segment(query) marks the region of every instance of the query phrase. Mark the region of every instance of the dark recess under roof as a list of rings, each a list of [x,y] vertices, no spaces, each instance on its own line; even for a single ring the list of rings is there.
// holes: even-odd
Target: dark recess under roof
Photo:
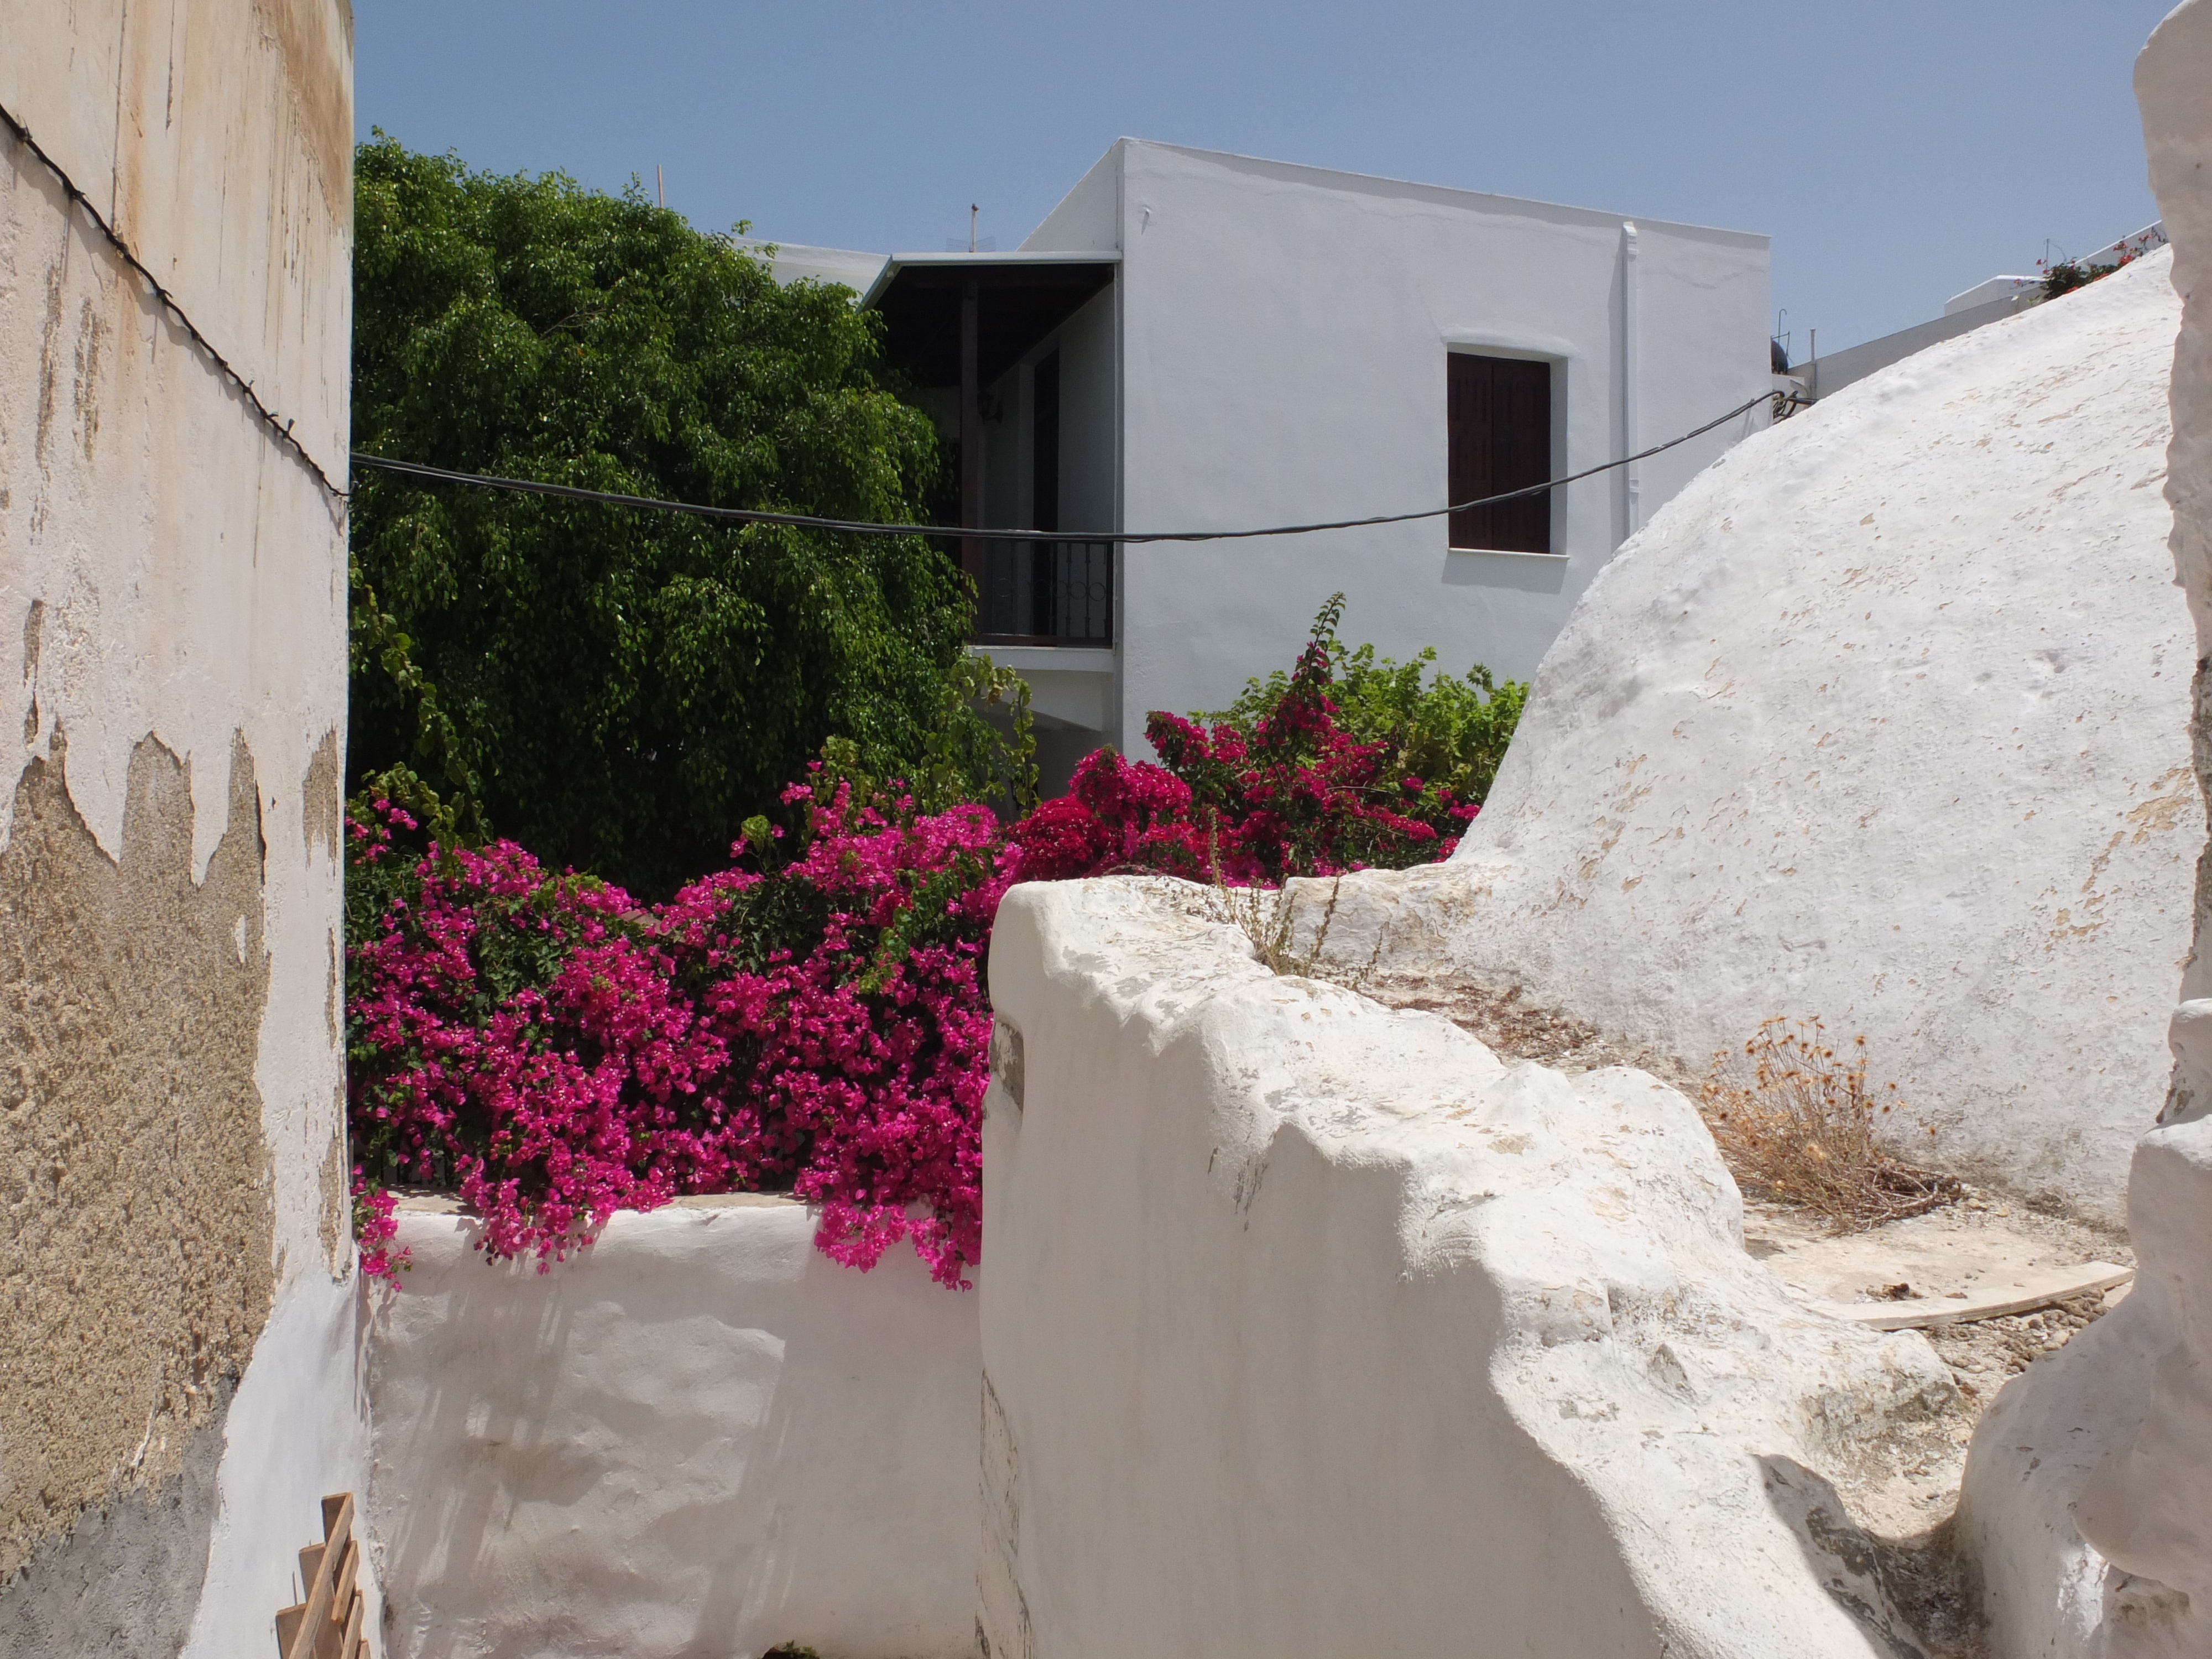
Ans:
[[[1111,262],[1019,263],[933,261],[899,267],[873,303],[885,319],[885,357],[921,386],[957,386],[958,383],[961,292],[970,280],[978,283],[978,349],[980,381],[988,386],[1112,280],[1115,267]]]

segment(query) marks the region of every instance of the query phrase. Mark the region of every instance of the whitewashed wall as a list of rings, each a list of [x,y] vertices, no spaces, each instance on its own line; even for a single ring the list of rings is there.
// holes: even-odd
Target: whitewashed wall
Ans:
[[[6,1511],[0,1652],[265,1652],[326,1494],[363,1484],[367,1431],[358,1397],[339,1020],[340,775],[345,710],[345,509],[351,222],[351,11],[343,0],[91,0],[70,5],[0,0],[0,105],[52,161],[0,131],[0,727],[15,750],[0,790],[0,864],[9,890],[0,938],[9,981],[0,1066],[15,1082],[0,1139],[13,1285],[0,1312],[10,1381],[0,1386],[0,1508]],[[289,430],[289,443],[254,411],[241,380]],[[166,309],[132,258],[175,297]]]
[[[1541,354],[1563,362],[1565,468],[1588,466],[1700,424],[1768,385],[1766,241],[1757,235],[1641,221],[1630,239],[1622,216],[1124,139],[1024,242],[1027,249],[1121,249],[1122,528],[1239,527],[1442,506],[1446,499],[1446,352],[1453,344]],[[1350,594],[1346,634],[1401,657],[1432,644],[1455,672],[1479,659],[1502,677],[1528,677],[1582,592],[1626,532],[1626,480],[1618,474],[1571,488],[1555,511],[1557,561],[1449,551],[1443,520],[1278,541],[1131,548],[1125,556],[1117,719],[1121,741],[1139,748],[1146,712],[1224,707],[1249,677],[1289,665],[1320,603],[1338,588]],[[1639,482],[1646,515],[1754,424],[1755,416],[1643,466]],[[1623,338],[1632,291],[1634,343]]]
[[[1850,1466],[1950,1397],[1948,1376],[1917,1333],[1885,1337],[1798,1310],[1741,1248],[1740,1200],[1691,1104],[1641,1073],[1515,1069],[1436,1016],[1394,1012],[1335,988],[1268,974],[1237,932],[1195,915],[1200,889],[1123,878],[1017,887],[1002,906],[991,948],[998,1063],[986,1106],[982,1625],[993,1659],[1505,1653],[1550,1659],[1694,1654],[1710,1659],[1905,1653],[1844,1508],[1820,1472]]]
[[[374,1291],[369,1382],[376,1436],[368,1516],[394,1612],[387,1650],[398,1659],[489,1659],[605,1652],[636,1659],[754,1655],[788,1641],[846,1659],[947,1659],[972,1653],[974,1575],[979,1528],[977,1295],[938,1286],[904,1245],[866,1274],[830,1261],[812,1247],[813,1216],[793,1201],[738,1196],[617,1216],[588,1251],[541,1274],[530,1263],[490,1266],[470,1248],[470,1224],[451,1214],[404,1213],[398,1241],[414,1257],[400,1290]]]

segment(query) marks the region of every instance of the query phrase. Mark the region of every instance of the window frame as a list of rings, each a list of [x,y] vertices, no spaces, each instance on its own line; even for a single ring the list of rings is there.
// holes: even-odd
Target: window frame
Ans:
[[[1445,341],[1445,436],[1443,460],[1447,502],[1453,497],[1451,419],[1452,360],[1463,356],[1543,365],[1546,370],[1545,479],[1563,476],[1565,444],[1568,361],[1560,352],[1490,340],[1456,339]],[[1452,553],[1492,554],[1504,556],[1563,559],[1568,556],[1562,548],[1566,527],[1566,491],[1553,490],[1546,498],[1544,546],[1540,549],[1498,546],[1478,542],[1461,543],[1455,533],[1455,515],[1446,515],[1444,522],[1446,551]]]

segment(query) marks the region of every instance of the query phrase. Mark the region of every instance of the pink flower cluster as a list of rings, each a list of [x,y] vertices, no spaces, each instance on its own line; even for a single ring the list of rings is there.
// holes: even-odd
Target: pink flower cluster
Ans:
[[[1359,742],[1338,725],[1328,648],[1317,640],[1307,647],[1285,691],[1249,733],[1228,723],[1205,726],[1176,714],[1155,712],[1147,720],[1147,738],[1165,764],[1131,763],[1108,750],[1092,754],[1078,769],[1068,796],[1043,804],[1009,832],[1021,851],[1020,875],[1024,879],[1055,878],[1134,868],[1237,884],[1277,884],[1291,875],[1327,875],[1364,867],[1400,867],[1448,856],[1480,808],[1416,777],[1389,776],[1389,744]]]
[[[866,1268],[908,1237],[941,1282],[957,1285],[980,1250],[977,1133],[991,1020],[979,977],[980,952],[1005,882],[995,869],[999,826],[981,806],[928,817],[853,804],[844,785],[822,803],[810,783],[787,793],[808,815],[804,855],[775,874],[732,868],[688,887],[667,904],[641,910],[620,889],[544,869],[511,842],[477,849],[431,848],[350,954],[351,1110],[356,1148],[388,1178],[453,1186],[483,1220],[482,1247],[496,1258],[535,1251],[543,1262],[586,1243],[617,1208],[650,1209],[684,1193],[786,1189],[819,1205],[818,1244],[836,1260]],[[352,830],[356,870],[371,876],[412,821],[386,801]],[[364,1264],[390,1275],[388,1210],[369,1196]]]
[[[940,1283],[957,1286],[980,1256],[980,1122],[992,1018],[981,969],[998,902],[1011,883],[1138,870],[1243,884],[1444,856],[1477,808],[1417,779],[1387,777],[1387,745],[1358,743],[1337,726],[1328,653],[1317,641],[1273,705],[1249,732],[1154,714],[1147,732],[1166,764],[1132,763],[1108,750],[1085,760],[1066,797],[1042,804],[1008,831],[981,805],[925,815],[896,793],[865,801],[817,769],[783,798],[801,820],[793,855],[778,867],[764,845],[651,908],[592,878],[548,872],[517,844],[404,850],[416,821],[386,800],[350,824],[349,1030],[357,1225],[366,1272],[394,1276],[392,1181],[454,1188],[483,1220],[482,1247],[495,1258],[535,1253],[544,1264],[588,1243],[617,1208],[650,1209],[684,1193],[787,1190],[817,1206],[817,1245],[837,1261],[865,1269],[908,1238]]]

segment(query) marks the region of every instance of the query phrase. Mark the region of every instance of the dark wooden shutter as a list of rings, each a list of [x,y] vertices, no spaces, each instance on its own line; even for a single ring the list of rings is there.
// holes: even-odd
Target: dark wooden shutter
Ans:
[[[1499,358],[1455,352],[1448,354],[1449,499],[1453,504],[1501,494],[1544,482],[1551,477],[1551,365],[1547,362]],[[1449,544],[1455,548],[1537,552],[1551,552],[1551,503],[1548,493],[1539,493],[1507,502],[1451,514]]]

